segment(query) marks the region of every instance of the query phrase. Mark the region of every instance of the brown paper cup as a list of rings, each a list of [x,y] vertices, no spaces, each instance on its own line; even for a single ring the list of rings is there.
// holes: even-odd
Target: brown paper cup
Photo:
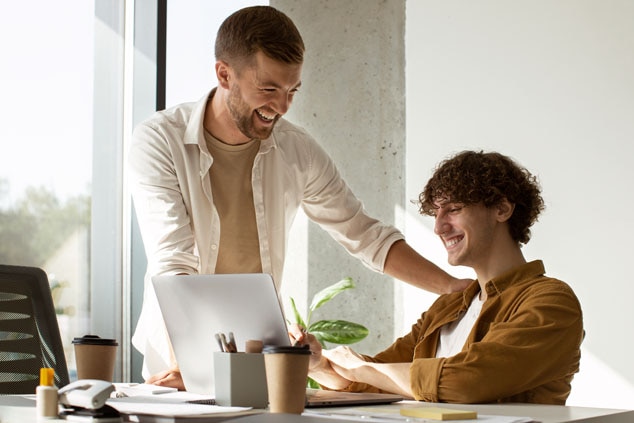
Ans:
[[[112,382],[113,380],[118,343],[112,339],[105,339],[92,335],[87,335],[81,338],[75,338],[72,342],[74,346],[77,374],[77,379],[97,379]]]
[[[310,352],[307,347],[265,346],[263,350],[264,355],[269,405],[269,411],[273,413],[280,413],[301,414],[304,410],[306,398],[306,390]]]

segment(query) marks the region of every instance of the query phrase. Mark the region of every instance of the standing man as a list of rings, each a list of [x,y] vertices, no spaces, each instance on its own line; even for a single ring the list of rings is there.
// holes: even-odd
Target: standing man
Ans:
[[[295,326],[292,335],[296,340],[311,344],[312,355],[309,375],[319,383],[333,389],[356,391],[389,391],[422,401],[465,403],[516,402],[564,404],[570,392],[573,375],[579,370],[580,346],[584,335],[580,305],[572,289],[565,283],[547,276],[542,261],[526,262],[520,247],[530,240],[530,228],[544,207],[538,183],[529,172],[500,153],[462,152],[441,164],[427,184],[419,199],[421,213],[435,217],[435,232],[444,243],[450,264],[468,266],[475,270],[477,278],[465,291],[441,295],[412,327],[410,333],[398,339],[384,351],[373,357],[358,354],[345,346],[324,352],[312,334],[306,336]]]
[[[308,133],[282,118],[300,88],[304,46],[300,33],[288,16],[269,6],[256,6],[239,10],[225,20],[218,31],[215,49],[217,86],[198,102],[185,104],[157,113],[135,129],[129,157],[131,189],[148,260],[143,307],[132,344],[144,355],[144,375],[149,383],[183,387],[177,364],[174,360],[150,278],[158,274],[270,273],[278,286],[282,278],[288,234],[297,211],[301,207],[309,218],[321,226],[350,253],[372,269],[437,293],[463,290],[467,281],[455,279],[419,255],[406,243],[398,230],[369,216],[341,177],[332,160]]]

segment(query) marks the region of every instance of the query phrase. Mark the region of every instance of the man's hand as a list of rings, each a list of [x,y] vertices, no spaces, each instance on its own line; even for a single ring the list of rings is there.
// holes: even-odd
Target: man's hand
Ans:
[[[296,324],[289,326],[288,334],[292,344],[297,345],[309,345],[311,353],[309,364],[309,376],[318,383],[331,389],[343,389],[350,385],[351,381],[344,378],[338,374],[331,368],[330,363],[323,353],[327,350],[322,350],[322,346],[314,335],[306,332],[305,329]]]
[[[452,278],[449,283],[444,293],[462,292],[465,289],[473,282],[475,282],[471,279],[462,279]]]
[[[159,386],[172,387],[176,388],[180,391],[185,391],[185,387],[182,378],[180,370],[178,368],[174,368],[159,373],[152,376],[144,382],[148,384],[153,384]]]
[[[368,363],[364,360],[362,356],[346,346],[340,346],[330,350],[326,350],[323,355],[328,359],[333,370],[350,381],[361,381],[357,370]]]
[[[396,393],[408,398],[414,398],[411,391],[409,371],[411,363],[377,363],[365,361],[362,356],[348,347],[341,346],[331,350],[325,350],[324,354],[328,359],[332,368],[337,374],[346,379],[352,381],[366,383],[374,386],[384,391]]]
[[[314,335],[307,333],[305,329],[295,323],[289,327],[288,332],[292,345],[308,345],[311,352],[311,355],[309,363],[309,369],[314,369],[320,365],[322,356],[322,347],[321,345]]]

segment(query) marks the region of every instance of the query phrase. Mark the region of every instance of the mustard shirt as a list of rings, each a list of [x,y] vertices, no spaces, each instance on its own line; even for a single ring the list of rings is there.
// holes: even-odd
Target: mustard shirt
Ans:
[[[410,362],[411,389],[416,400],[431,402],[470,403],[515,402],[563,405],[570,393],[573,376],[579,370],[580,346],[584,336],[581,307],[575,294],[566,283],[546,276],[543,262],[533,261],[488,282],[485,286],[488,298],[461,352],[449,358],[435,358],[441,327],[456,320],[466,311],[474,296],[480,294],[477,280],[462,293],[441,295],[412,327],[412,331],[394,342],[389,348],[373,357],[364,356],[366,361],[390,363],[395,362]],[[354,382],[346,389],[353,391],[379,391],[374,386]]]

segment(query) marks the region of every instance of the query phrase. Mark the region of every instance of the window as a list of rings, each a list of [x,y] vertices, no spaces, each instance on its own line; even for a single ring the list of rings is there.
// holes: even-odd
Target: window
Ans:
[[[201,0],[187,3],[169,2],[168,13],[167,52],[161,52],[157,40],[157,33],[167,2],[67,0],[63,2],[28,0],[12,4],[8,12],[0,14],[0,35],[4,41],[2,45],[3,65],[0,69],[1,114],[4,118],[0,128],[2,151],[0,155],[0,263],[41,267],[49,276],[71,378],[76,378],[72,339],[89,333],[119,340],[120,347],[115,380],[140,381],[140,357],[131,349],[130,340],[141,305],[145,258],[130,203],[126,198],[124,174],[125,140],[135,124],[148,117],[157,108],[157,74],[167,73],[167,107],[182,101],[196,100],[213,86],[213,48],[215,33],[220,22],[233,11],[250,4],[267,4],[262,1],[241,1],[229,6]],[[156,57],[166,53],[168,66],[163,70]]]
[[[93,28],[94,4],[84,0],[62,2],[31,1],[12,3],[9,13],[0,14],[0,37],[5,41],[2,45],[3,65],[0,69],[0,90],[3,94],[0,113],[4,118],[0,130],[3,152],[0,156],[0,263],[41,267],[48,273],[69,366],[74,369],[71,340],[73,336],[79,336],[89,330],[90,268],[91,183],[93,79]]]
[[[74,337],[92,333],[105,337],[119,337],[117,307],[120,302],[113,294],[120,289],[120,280],[111,276],[120,272],[121,255],[112,252],[112,246],[120,242],[120,230],[109,216],[119,217],[120,201],[112,201],[112,197],[121,197],[120,175],[121,115],[122,46],[121,35],[122,6],[116,2],[95,2],[80,0],[54,2],[32,0],[13,4],[0,17],[0,36],[5,41],[2,45],[3,65],[0,69],[1,114],[4,118],[0,130],[3,147],[0,157],[0,263],[40,267],[48,274],[71,378],[76,377],[72,341]],[[102,289],[104,277],[114,288]]]

